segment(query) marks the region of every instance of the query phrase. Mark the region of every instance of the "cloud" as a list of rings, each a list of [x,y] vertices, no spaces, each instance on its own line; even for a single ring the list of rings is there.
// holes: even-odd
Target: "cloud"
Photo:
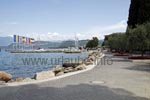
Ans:
[[[28,33],[16,34],[17,35],[29,37],[36,39],[34,40],[49,41],[57,41],[70,40],[74,40],[76,36],[79,40],[87,39],[91,39],[93,37],[98,37],[99,39],[103,39],[105,35],[106,35],[116,32],[125,32],[126,30],[127,24],[125,20],[123,20],[113,25],[103,26],[94,26],[90,28],[84,32],[70,33],[61,33],[55,32],[39,33],[35,33],[37,32],[32,33]],[[9,36],[13,36],[12,34],[8,34]],[[15,24],[17,23],[13,23],[11,24]]]
[[[59,33],[55,32],[53,33],[49,32],[45,34],[39,34],[38,40],[41,39],[39,40],[52,41],[61,39],[60,35],[61,36]]]
[[[67,40],[73,40],[76,38],[74,37],[80,38],[84,36],[84,35],[79,34],[81,33],[72,33],[68,34],[70,33],[66,34],[54,32],[52,33],[53,32],[49,32],[46,34],[40,34],[40,39],[42,40],[49,41],[47,40],[52,41],[56,41],[60,40],[58,41]]]
[[[35,33],[28,33],[24,36],[34,38],[35,40],[46,41],[57,41],[60,40],[58,41],[65,40],[67,37],[66,36],[56,32],[51,32],[45,33],[39,34],[41,33],[37,33],[33,32]],[[25,35],[23,34],[22,34],[23,36]],[[21,34],[20,33],[20,35],[21,35]]]
[[[89,29],[86,33],[88,33],[87,36],[87,38],[94,37],[95,36],[100,38],[104,38],[104,36],[115,32],[125,32],[126,30],[127,24],[125,20],[124,20],[120,21],[120,22],[113,25],[105,26],[101,27],[103,26],[95,26]]]
[[[71,40],[75,40],[75,38],[76,36],[79,40],[84,39],[85,39],[85,35],[84,34],[76,33],[65,34],[54,32],[50,32],[41,34],[37,33],[32,33],[28,34],[28,33],[24,36],[34,38],[35,40],[48,41],[56,41]],[[25,35],[23,34],[22,34],[23,36]],[[21,35],[20,33],[19,35]]]

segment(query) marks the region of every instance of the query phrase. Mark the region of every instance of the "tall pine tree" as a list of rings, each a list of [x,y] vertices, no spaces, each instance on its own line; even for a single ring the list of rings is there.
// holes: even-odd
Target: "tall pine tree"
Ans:
[[[150,0],[131,0],[131,3],[129,11],[128,26],[128,27],[133,28],[135,28],[137,24],[142,24],[148,22],[150,22]]]

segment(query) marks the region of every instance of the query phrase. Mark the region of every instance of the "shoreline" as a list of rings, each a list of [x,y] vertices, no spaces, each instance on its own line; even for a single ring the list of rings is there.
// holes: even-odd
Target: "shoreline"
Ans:
[[[78,74],[88,71],[92,70],[96,65],[94,63],[90,65],[88,65],[87,64],[86,69],[73,72],[66,73],[62,75],[53,77],[51,78],[39,80],[33,80],[25,82],[17,82],[15,81],[16,82],[6,83],[2,84],[1,86],[7,87],[8,86],[18,86],[23,85],[36,84],[44,82],[51,81],[63,78]],[[103,58],[105,56],[102,52],[101,55],[99,58]]]
[[[25,85],[32,84],[36,84],[44,82],[51,81],[63,78],[68,77],[74,75],[79,74],[83,72],[85,72],[91,70],[96,66],[94,65],[85,66],[87,67],[87,69],[79,71],[67,73],[63,75],[57,76],[52,78],[40,80],[35,80],[28,82],[15,82],[3,84],[6,86],[16,86]]]

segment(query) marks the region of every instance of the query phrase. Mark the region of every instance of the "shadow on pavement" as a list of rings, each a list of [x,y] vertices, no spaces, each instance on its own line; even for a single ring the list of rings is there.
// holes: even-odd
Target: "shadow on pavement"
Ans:
[[[111,58],[113,62],[131,62],[133,61],[129,60],[127,56],[114,56],[111,54],[106,54],[105,57],[107,58]]]
[[[6,87],[0,88],[0,100],[150,100],[150,99],[147,98],[134,96],[134,94],[130,92],[123,89],[117,88],[119,89],[113,88],[109,88],[105,86],[96,85],[92,84],[81,84],[77,85],[66,85],[68,86],[58,88],[54,87],[40,87],[37,85],[28,85],[16,87]]]
[[[135,66],[128,67],[125,69],[132,70],[141,71],[150,72],[150,64],[135,64]]]

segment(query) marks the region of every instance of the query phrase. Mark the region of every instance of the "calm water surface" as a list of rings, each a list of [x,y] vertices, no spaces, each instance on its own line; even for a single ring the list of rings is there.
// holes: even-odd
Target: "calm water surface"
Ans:
[[[0,71],[4,71],[9,73],[13,75],[13,78],[22,77],[33,77],[36,72],[38,72],[42,71],[47,70],[57,65],[62,65],[63,62],[68,61],[78,61],[78,59],[82,58],[86,58],[87,56],[87,54],[83,53],[70,54],[62,53],[12,53],[1,51],[0,54]]]

